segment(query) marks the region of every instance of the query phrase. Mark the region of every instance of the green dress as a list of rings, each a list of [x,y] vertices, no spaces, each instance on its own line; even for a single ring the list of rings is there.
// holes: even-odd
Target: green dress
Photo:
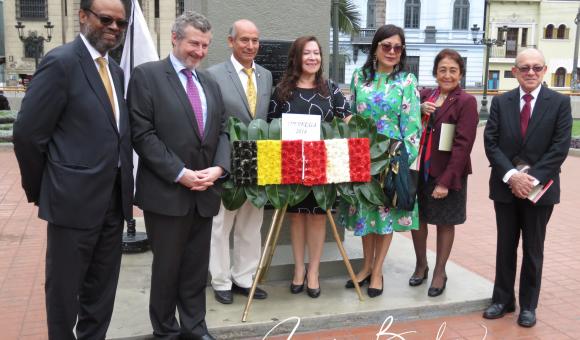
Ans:
[[[420,100],[415,76],[411,73],[405,72],[400,72],[392,79],[387,79],[390,74],[377,72],[374,81],[367,85],[362,73],[362,69],[356,69],[353,75],[351,83],[352,103],[353,111],[365,117],[371,117],[375,120],[378,132],[392,138],[403,140],[409,153],[409,163],[413,163],[417,157],[421,132]],[[419,226],[418,207],[416,202],[412,211],[406,211],[388,207],[379,207],[375,209],[366,209],[361,206],[351,206],[342,203],[339,212],[339,221],[358,236],[370,234],[389,234],[395,231],[417,230]]]

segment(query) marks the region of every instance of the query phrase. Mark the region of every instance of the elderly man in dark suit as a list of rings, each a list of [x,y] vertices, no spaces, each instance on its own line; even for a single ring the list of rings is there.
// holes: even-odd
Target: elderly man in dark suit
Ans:
[[[130,82],[128,98],[134,146],[140,157],[136,186],[136,202],[144,211],[145,222],[153,253],[150,304],[149,311],[155,337],[165,339],[213,339],[208,333],[205,321],[205,294],[210,248],[212,217],[218,213],[220,205],[220,179],[228,172],[230,161],[230,149],[222,97],[218,85],[209,74],[197,68],[207,54],[212,35],[210,22],[203,16],[194,12],[186,12],[177,18],[173,26],[171,40],[174,48],[167,59],[141,65],[135,69]],[[176,306],[179,312],[180,323],[175,316]]]
[[[515,310],[514,284],[516,275],[517,251],[520,234],[522,235],[523,257],[520,276],[519,297],[520,312],[517,323],[523,327],[533,327],[537,321],[535,312],[539,298],[542,272],[544,243],[547,225],[555,205],[560,201],[560,168],[567,155],[570,143],[572,122],[570,98],[541,86],[542,81],[547,69],[542,53],[535,49],[526,49],[518,54],[512,71],[519,83],[519,87],[493,99],[489,117],[484,134],[485,151],[492,168],[490,179],[490,197],[494,202],[497,226],[496,276],[491,306],[484,311],[483,318],[495,319]],[[550,181],[554,182],[536,204],[527,199],[536,185],[546,185]]]
[[[49,339],[75,339],[73,331],[76,322],[76,336],[80,339],[104,339],[111,318],[120,267],[123,220],[131,218],[133,186],[131,141],[128,114],[124,100],[122,71],[107,52],[119,44],[127,24],[124,7],[120,0],[82,0],[79,15],[81,34],[72,42],[54,49],[44,57],[30,84],[14,127],[14,147],[21,171],[23,187],[29,200],[39,206],[39,217],[48,221],[46,264],[46,304]]]
[[[248,200],[239,210],[229,211],[222,205],[219,214],[213,218],[210,263],[210,270],[215,297],[218,302],[228,304],[233,302],[233,292],[248,296],[252,282],[252,278],[257,268],[261,252],[261,236],[260,231],[263,219],[263,208],[256,208]],[[255,24],[247,19],[237,20],[232,26],[228,38],[228,44],[232,51],[230,58],[224,62],[213,66],[208,70],[215,78],[219,84],[224,102],[226,113],[239,119],[247,125],[254,119],[262,119],[266,121],[272,85],[272,77],[270,72],[253,61],[259,49],[259,31]],[[259,299],[265,299],[268,294],[257,286],[254,298]],[[233,237],[233,256],[230,264],[230,234],[234,228]]]

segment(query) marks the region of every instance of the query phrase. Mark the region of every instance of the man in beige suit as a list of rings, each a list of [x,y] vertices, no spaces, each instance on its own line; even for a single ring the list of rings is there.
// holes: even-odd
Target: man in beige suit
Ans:
[[[257,209],[248,200],[239,210],[229,211],[222,205],[218,214],[213,220],[211,246],[210,265],[211,281],[215,297],[218,302],[230,305],[233,301],[233,292],[248,296],[252,282],[252,277],[256,270],[260,258],[261,242],[260,230],[263,218],[263,209]],[[209,71],[217,81],[220,87],[226,113],[239,119],[247,125],[254,119],[266,119],[271,91],[272,83],[271,72],[253,62],[259,48],[259,32],[255,24],[248,20],[243,19],[235,22],[231,27],[228,38],[228,44],[232,51],[230,58],[224,62],[211,67]],[[258,287],[253,297],[257,299],[266,299],[267,293]],[[230,262],[230,234],[233,228],[233,256]]]

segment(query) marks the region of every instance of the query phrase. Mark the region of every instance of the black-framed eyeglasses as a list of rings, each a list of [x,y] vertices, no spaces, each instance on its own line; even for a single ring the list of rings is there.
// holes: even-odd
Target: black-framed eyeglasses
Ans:
[[[394,45],[390,43],[379,43],[380,47],[381,45],[382,52],[387,53],[388,53],[392,50],[397,54],[403,53],[402,52],[405,47],[405,45]]]
[[[532,67],[525,65],[527,66],[516,66],[516,67],[519,71],[523,73],[527,73],[531,70],[533,70],[535,73],[539,73],[544,70],[545,66],[542,66],[536,65]]]
[[[100,15],[96,13],[90,9],[82,9],[92,14],[99,19],[100,23],[104,26],[109,26],[113,24],[114,21],[119,29],[126,29],[128,25],[128,21],[124,19],[116,20],[111,17],[103,15]]]

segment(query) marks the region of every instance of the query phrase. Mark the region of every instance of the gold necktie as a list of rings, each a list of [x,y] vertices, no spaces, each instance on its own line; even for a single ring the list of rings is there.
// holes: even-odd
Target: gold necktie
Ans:
[[[113,113],[114,118],[116,119],[115,107],[114,100],[112,85],[109,78],[107,70],[107,62],[104,57],[100,57],[96,59],[99,66],[99,74],[105,88],[110,101]]]
[[[248,69],[244,68],[243,70],[244,72],[248,77],[246,93],[247,98],[252,118],[255,118],[255,113],[257,97],[256,90],[252,77],[253,69],[251,68]]]

